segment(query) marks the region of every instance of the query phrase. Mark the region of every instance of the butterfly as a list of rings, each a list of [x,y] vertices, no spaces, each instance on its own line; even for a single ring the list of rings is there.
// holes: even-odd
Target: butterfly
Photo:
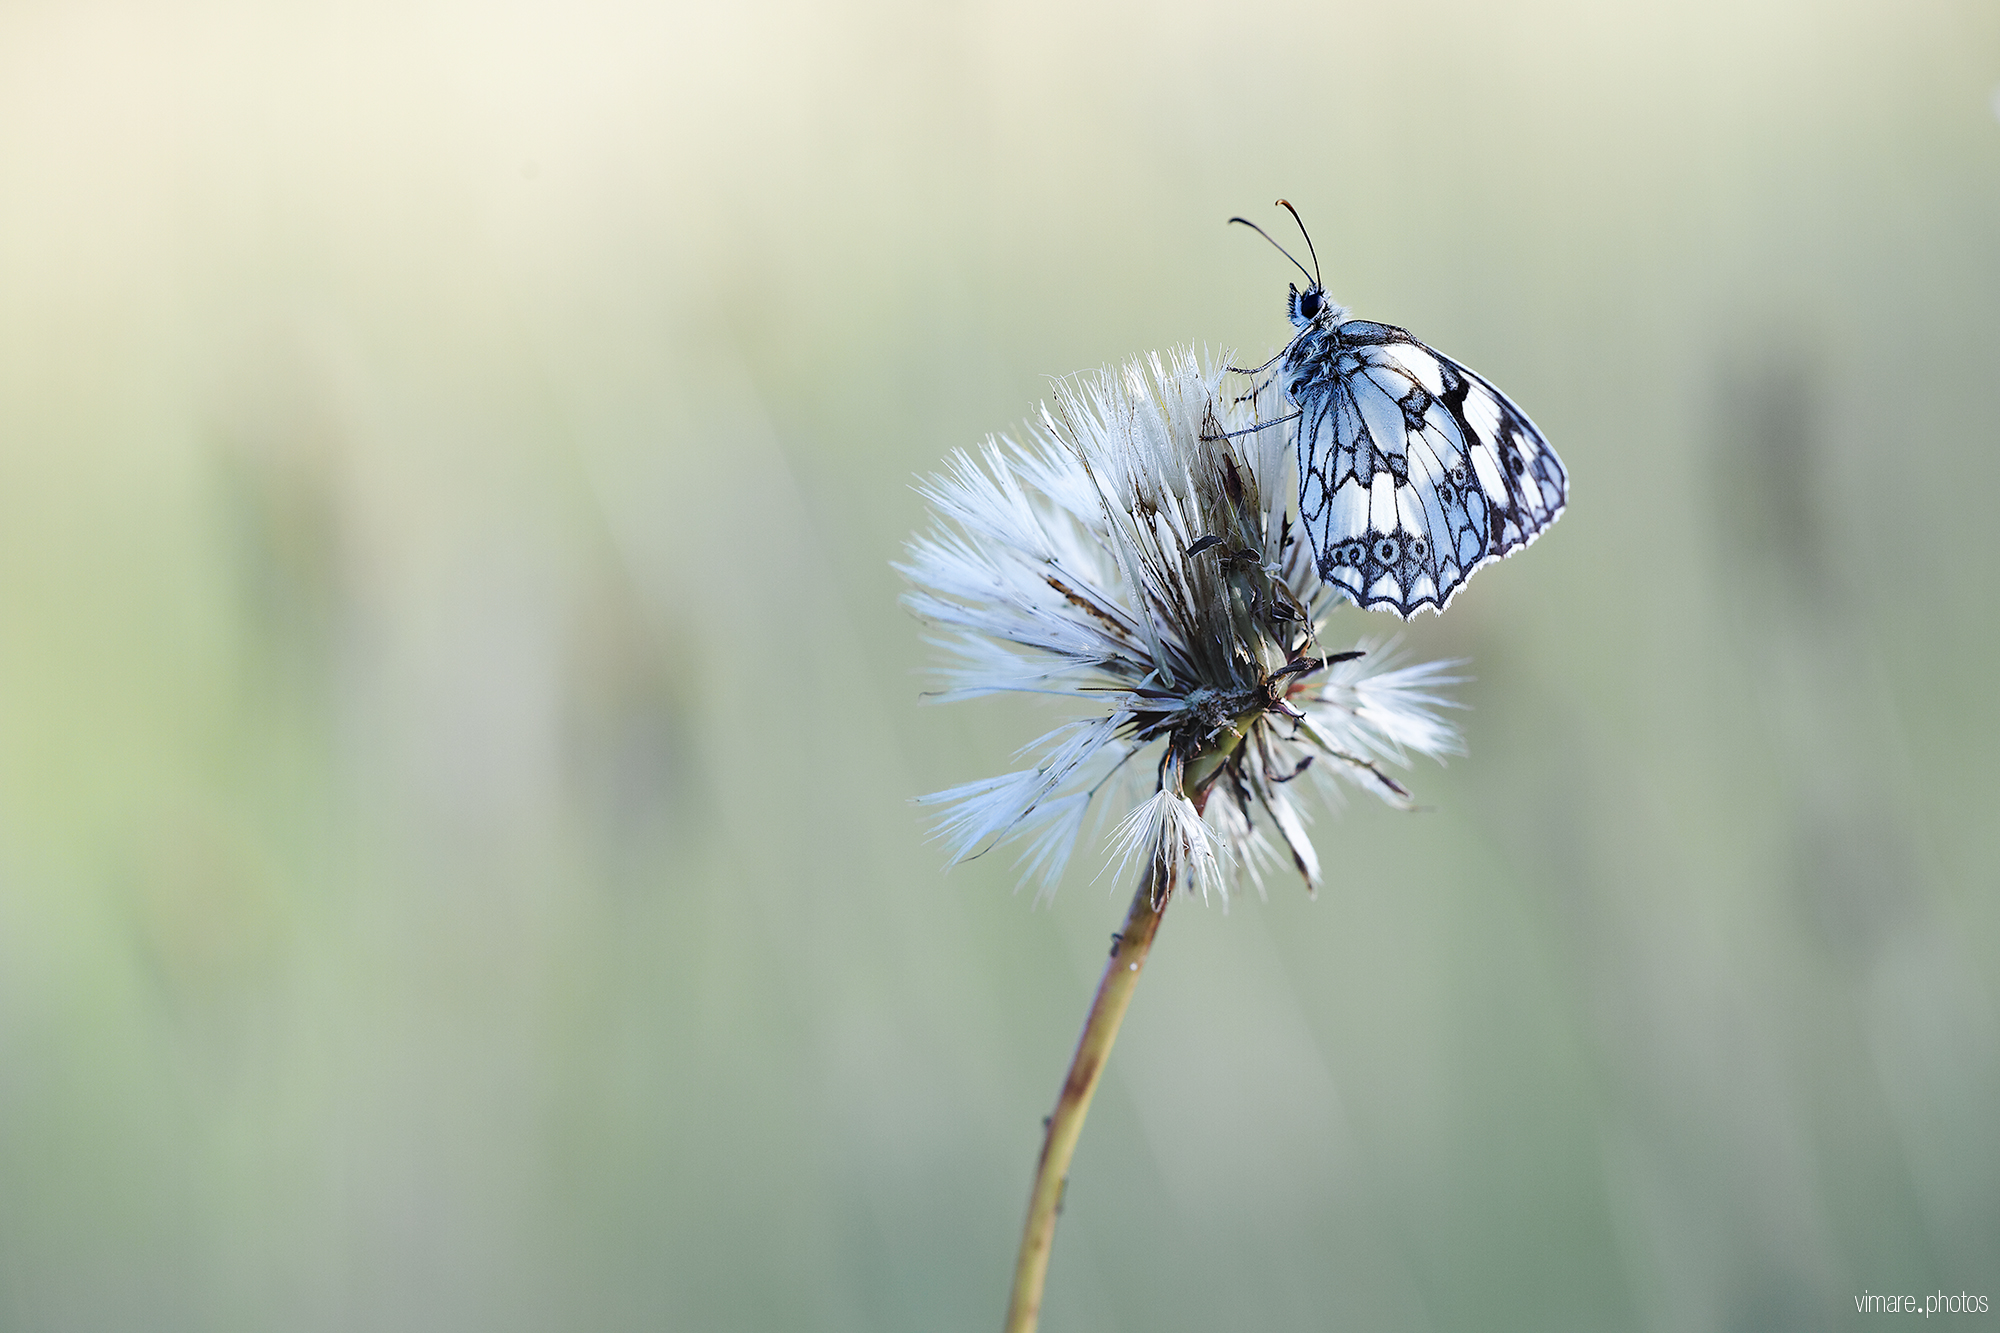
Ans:
[[[1291,284],[1287,309],[1297,332],[1281,352],[1253,374],[1276,364],[1280,385],[1295,410],[1300,519],[1322,579],[1365,609],[1387,608],[1407,620],[1426,607],[1441,612],[1474,571],[1529,544],[1561,514],[1567,501],[1567,471],[1527,415],[1489,381],[1395,326],[1360,320],[1326,298],[1321,281],[1252,222],[1231,218],[1259,232],[1311,279],[1307,290]]]

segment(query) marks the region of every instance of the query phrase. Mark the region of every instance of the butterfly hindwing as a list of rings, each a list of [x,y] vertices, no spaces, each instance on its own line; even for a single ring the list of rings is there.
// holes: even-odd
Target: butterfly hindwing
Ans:
[[[1559,515],[1566,500],[1567,476],[1547,442],[1522,411],[1486,380],[1392,326],[1349,320],[1304,331],[1285,357],[1285,388],[1298,410],[1297,441],[1302,521],[1324,580],[1367,608],[1386,607],[1407,618],[1426,605],[1440,611],[1474,570],[1526,544]]]

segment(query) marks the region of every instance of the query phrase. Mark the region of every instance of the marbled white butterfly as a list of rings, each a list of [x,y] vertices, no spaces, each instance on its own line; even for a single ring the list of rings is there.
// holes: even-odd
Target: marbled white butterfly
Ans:
[[[1295,415],[1301,521],[1322,578],[1364,608],[1388,608],[1407,620],[1424,607],[1441,611],[1475,570],[1530,543],[1562,513],[1568,478],[1561,462],[1526,414],[1488,381],[1396,327],[1353,318],[1326,298],[1316,271],[1307,290],[1289,289],[1289,316],[1298,331],[1272,364]],[[1272,240],[1256,223],[1232,218]],[[1305,267],[1271,240],[1304,273]]]

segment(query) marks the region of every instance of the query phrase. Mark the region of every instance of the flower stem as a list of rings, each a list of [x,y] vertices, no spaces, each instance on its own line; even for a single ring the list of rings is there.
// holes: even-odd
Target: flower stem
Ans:
[[[1045,1123],[1046,1131],[1021,1242],[1005,1329],[1007,1333],[1032,1333],[1037,1325],[1056,1220],[1061,1204],[1070,1162],[1099,1079],[1175,884],[1158,849],[1149,859],[1099,985],[1054,1111]]]

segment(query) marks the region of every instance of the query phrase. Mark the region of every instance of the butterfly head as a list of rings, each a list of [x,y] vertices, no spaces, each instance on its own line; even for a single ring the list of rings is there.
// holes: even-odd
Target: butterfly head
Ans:
[[[1255,223],[1243,217],[1231,218],[1231,222],[1249,227],[1261,236],[1289,260],[1309,279],[1309,286],[1302,292],[1295,284],[1289,284],[1288,311],[1291,323],[1302,330],[1320,324],[1338,325],[1348,313],[1327,299],[1319,275],[1316,253],[1295,208],[1287,200],[1281,199],[1276,202],[1291,213],[1298,224],[1314,262],[1314,268],[1310,271]]]
[[[1289,286],[1288,305],[1290,322],[1297,327],[1304,328],[1315,322],[1330,305],[1317,283],[1302,292],[1293,284]]]
[[[1314,283],[1302,292],[1294,285],[1289,289],[1288,310],[1291,323],[1302,330],[1313,328],[1336,328],[1349,319],[1349,311],[1326,296],[1320,285]]]

